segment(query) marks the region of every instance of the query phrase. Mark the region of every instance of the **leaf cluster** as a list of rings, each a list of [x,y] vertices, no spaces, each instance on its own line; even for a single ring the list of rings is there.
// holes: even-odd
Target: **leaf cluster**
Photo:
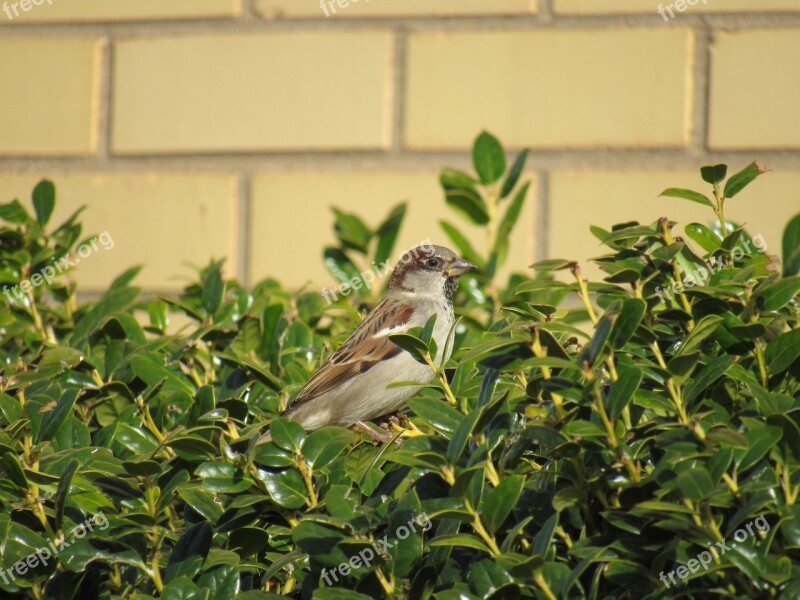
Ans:
[[[440,224],[453,245],[480,268],[454,299],[460,318],[450,363],[434,365],[433,322],[392,339],[438,374],[410,403],[401,444],[376,444],[365,434],[333,426],[309,433],[279,415],[315,370],[347,336],[374,298],[366,292],[328,304],[316,291],[292,291],[269,279],[248,290],[224,275],[224,262],[213,260],[181,294],[146,298],[134,284],[137,267],[124,272],[97,299],[81,300],[68,273],[19,297],[0,295],[0,589],[7,598],[295,598],[344,599],[657,598],[675,592],[689,599],[716,596],[793,598],[800,594],[800,336],[798,318],[800,216],[790,221],[784,237],[783,270],[742,227],[724,222],[724,205],[764,170],[754,164],[728,179],[723,164],[701,170],[714,196],[669,189],[664,195],[709,203],[716,223],[687,225],[683,239],[669,220],[591,228],[606,250],[594,260],[606,275],[602,281],[588,282],[576,261],[552,258],[500,283],[498,274],[530,188],[522,178],[527,152],[509,161],[499,141],[484,131],[473,145],[474,175],[449,169],[441,174],[444,200],[458,218],[484,235],[486,247],[479,251],[451,220]],[[48,227],[56,201],[54,185],[44,181],[33,190],[33,214],[17,200],[0,207],[0,276],[4,285],[17,285],[57,258],[73,253],[82,236],[77,213],[57,228]],[[324,260],[342,283],[368,262],[390,259],[406,210],[401,204],[374,229],[357,216],[334,210],[338,246],[325,249]],[[763,526],[667,590],[661,578],[754,522]],[[52,543],[60,548],[48,563],[27,560]],[[101,514],[106,527],[78,528]],[[256,444],[268,426],[272,440]]]

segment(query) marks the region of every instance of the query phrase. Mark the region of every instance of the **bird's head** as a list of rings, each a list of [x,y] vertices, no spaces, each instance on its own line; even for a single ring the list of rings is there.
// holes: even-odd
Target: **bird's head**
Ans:
[[[448,248],[435,245],[426,245],[416,247],[403,255],[393,272],[389,284],[389,293],[411,293],[423,296],[435,296],[439,293],[450,300],[457,286],[459,278],[468,271],[478,268],[474,264],[461,258]]]

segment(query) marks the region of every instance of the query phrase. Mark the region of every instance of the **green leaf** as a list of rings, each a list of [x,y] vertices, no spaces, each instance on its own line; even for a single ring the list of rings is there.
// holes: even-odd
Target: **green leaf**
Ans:
[[[789,276],[800,274],[800,214],[796,214],[788,223],[783,233],[782,242],[783,276]]]
[[[435,326],[437,318],[437,313],[434,312],[428,319],[422,329],[420,336],[421,341],[427,345],[434,343],[433,336]],[[431,352],[431,354],[435,354],[435,352]]]
[[[610,417],[614,419],[618,418],[628,404],[641,383],[643,377],[643,373],[639,368],[633,367],[619,369],[618,380],[613,383],[610,390],[606,401],[609,411]]]
[[[409,406],[415,415],[449,438],[453,433],[463,417],[457,410],[445,402],[439,401],[433,401],[428,398],[413,398],[408,401]]]
[[[484,201],[478,194],[469,190],[448,190],[445,194],[445,199],[448,205],[469,222],[475,225],[485,225],[490,221],[489,217],[488,210]]]
[[[694,377],[689,381],[684,389],[684,398],[686,403],[690,403],[707,389],[723,375],[724,375],[735,361],[736,357],[729,355],[723,355],[714,359]]]
[[[545,367],[561,369],[581,370],[581,367],[566,359],[553,356],[545,356],[541,357],[536,357],[525,360],[524,365],[534,368],[540,368]]]
[[[371,600],[374,598],[368,595],[362,594],[355,591],[340,587],[322,587],[315,590],[313,596],[313,600]]]
[[[365,255],[372,235],[370,230],[367,226],[357,215],[350,213],[346,213],[334,207],[330,207],[335,217],[335,221],[334,230],[341,243],[346,247],[355,249]]]
[[[156,386],[165,380],[163,391],[181,391],[193,396],[195,391],[187,382],[174,372],[167,368],[163,363],[164,357],[155,353],[144,355],[139,355],[132,357],[130,361],[131,367],[136,375],[146,383],[151,386]]]
[[[500,194],[500,199],[507,197],[512,192],[516,185],[524,168],[529,151],[525,148],[517,157],[511,168],[507,177],[502,187]]]
[[[344,554],[339,544],[346,539],[345,533],[331,524],[320,523],[308,520],[304,520],[291,530],[291,536],[295,544],[302,550],[315,558],[321,565],[336,568],[339,564],[346,563],[349,557]]]
[[[444,535],[439,535],[426,544],[430,547],[461,547],[481,551],[486,553],[490,553],[489,547],[476,537],[468,534],[446,534]]]
[[[508,475],[493,489],[488,494],[484,502],[482,510],[483,519],[489,531],[493,534],[499,531],[504,522],[508,517],[519,500],[525,483],[525,477],[521,475]]]
[[[211,547],[213,530],[210,524],[204,521],[192,526],[180,537],[171,555],[165,571],[165,582],[169,582],[181,576],[185,576],[191,579],[199,573]]]
[[[658,235],[655,230],[650,227],[634,225],[635,226],[624,227],[614,230],[603,240],[603,244],[609,245],[622,240],[637,240],[642,237],[654,238]]]
[[[490,368],[486,370],[482,380],[477,402],[477,408],[488,407],[492,401],[492,397],[498,381],[500,374],[498,370]],[[481,411],[477,410],[472,413],[478,413]]]
[[[236,355],[246,356],[255,351],[261,341],[261,332],[258,320],[250,318],[246,318],[240,324],[238,336],[231,345],[231,349]]]
[[[726,427],[720,427],[708,431],[708,438],[723,447],[746,449],[748,445],[747,437],[738,432]],[[716,458],[717,453],[709,461],[709,467],[712,473],[715,471],[711,469],[712,461]]]
[[[591,340],[584,349],[579,357],[578,364],[581,365],[587,363],[591,366],[597,363],[601,356],[606,346],[612,327],[612,319],[605,314],[597,323],[594,334]]]
[[[45,225],[50,221],[55,205],[55,187],[51,181],[47,180],[41,180],[35,187],[33,191],[32,198],[35,211],[37,216],[37,220],[40,224]]]
[[[123,467],[126,473],[136,476],[151,477],[158,476],[161,472],[161,466],[157,461],[146,459],[141,459],[131,460],[133,461],[123,461]]]
[[[530,268],[543,272],[571,269],[577,265],[577,262],[564,259],[547,259],[545,260],[539,261],[531,265]]]
[[[758,304],[761,311],[777,311],[793,300],[800,291],[800,276],[792,276],[780,280],[773,284],[758,290],[757,297],[761,300]]]
[[[148,455],[154,453],[158,446],[156,441],[151,434],[145,432],[141,429],[123,422],[118,425],[116,436],[116,441],[136,455]]]
[[[71,544],[62,548],[59,554],[59,561],[68,571],[79,572],[84,571],[92,562],[100,562],[112,565],[127,565],[132,566],[141,571],[146,571],[147,567],[136,551],[126,544],[110,540],[86,539],[73,540]]]
[[[295,469],[284,469],[286,470],[276,472],[270,471],[259,471],[259,477],[264,483],[268,493],[273,501],[284,508],[293,509],[297,509],[308,503],[306,486],[300,474]]]
[[[205,572],[198,579],[197,584],[200,589],[209,592],[208,598],[216,600],[235,600],[240,586],[240,574],[237,565],[224,565]]]
[[[391,334],[389,337],[392,342],[410,354],[419,362],[426,365],[425,358],[429,350],[427,344],[417,337],[408,333],[400,333],[396,334]]]
[[[215,263],[209,270],[203,285],[202,299],[204,307],[208,314],[215,314],[221,303],[225,290],[225,284],[222,279],[220,263]]]
[[[271,444],[258,444],[254,451],[254,461],[258,464],[273,468],[284,468],[295,464],[295,456],[275,445]]]
[[[647,304],[644,300],[637,298],[630,298],[623,301],[622,309],[619,315],[615,320],[610,335],[610,343],[613,348],[620,349],[631,339],[642,320],[647,308]]]
[[[377,227],[376,234],[378,240],[375,252],[374,260],[377,264],[381,264],[389,260],[393,254],[394,248],[407,212],[407,203],[401,203],[393,208],[385,220]]]
[[[739,451],[740,458],[737,461],[737,473],[742,473],[757,464],[781,439],[783,432],[781,428],[767,425],[755,428],[747,432],[748,448],[746,451]]]
[[[228,463],[218,461],[216,462],[207,462],[199,466],[196,470],[195,474],[200,478],[203,487],[213,492],[229,494],[237,494],[246,491],[253,485],[253,481],[247,477],[243,477],[241,471],[234,466]]]
[[[202,590],[186,576],[182,576],[170,581],[165,587],[159,596],[167,600],[208,600],[208,591]]]
[[[682,384],[691,374],[698,364],[698,360],[701,354],[698,350],[691,353],[679,354],[670,359],[667,364],[667,368],[670,373],[675,379],[677,384]]]
[[[715,206],[709,198],[703,194],[686,189],[676,188],[668,188],[661,193],[660,196],[680,198],[708,206],[708,207],[715,208]]]
[[[326,247],[323,252],[324,262],[327,269],[335,279],[342,283],[346,283],[354,279],[360,278],[360,272],[353,262],[341,249],[332,247]],[[349,295],[350,292],[348,292],[342,295]]]
[[[476,187],[477,181],[470,175],[461,171],[450,169],[444,169],[440,175],[440,184],[445,191],[454,190],[468,190],[477,193]]]
[[[684,496],[693,501],[698,502],[708,497],[713,490],[714,484],[707,470],[701,466],[696,466],[682,471],[677,478],[677,484]]]
[[[474,410],[461,420],[454,432],[447,447],[447,451],[446,455],[448,460],[452,463],[456,463],[461,456],[471,435],[480,415],[481,410]]]
[[[4,571],[19,561],[35,554],[39,548],[47,548],[48,545],[43,536],[23,525],[11,520],[10,510],[0,514],[0,566]],[[12,594],[5,594],[8,598]],[[2,589],[6,589],[4,585]]]
[[[716,330],[723,321],[723,317],[716,315],[708,315],[695,324],[694,328],[676,353],[676,355],[683,355],[692,353],[701,343],[713,335]]]
[[[531,554],[544,556],[546,553],[552,539],[553,534],[558,523],[558,513],[553,513],[545,522],[534,538],[531,549]]]
[[[558,513],[571,508],[579,503],[582,497],[581,491],[575,487],[571,486],[559,490],[552,498],[552,506]]]
[[[794,330],[784,333],[768,343],[766,350],[765,356],[769,369],[772,374],[778,374],[788,369],[800,355],[800,329],[794,329]]]
[[[349,430],[333,426],[325,426],[310,433],[303,443],[301,451],[312,470],[318,471],[332,462],[353,440],[353,433]]]
[[[752,163],[737,173],[731,176],[726,183],[724,189],[724,198],[732,198],[735,196],[760,175],[770,170],[756,161]]]
[[[80,389],[72,388],[64,392],[53,410],[44,413],[37,438],[37,442],[50,441],[52,437],[56,433],[58,429],[70,415],[77,399]]]
[[[67,499],[70,493],[70,488],[73,478],[79,467],[79,461],[75,459],[71,459],[62,473],[58,486],[54,500],[55,507],[55,522],[57,530],[61,530],[63,523],[64,510]]]
[[[707,253],[712,253],[718,250],[722,247],[720,237],[709,228],[704,225],[696,223],[691,223],[685,226],[685,231],[688,237],[697,242]]]
[[[493,184],[501,178],[505,172],[506,168],[506,162],[505,153],[499,141],[488,132],[484,131],[476,138],[473,147],[473,164],[482,184],[487,185]]]
[[[2,455],[2,464],[5,477],[9,479],[18,487],[23,490],[27,490],[29,486],[27,479],[17,457],[13,453],[7,452]]]
[[[14,200],[6,204],[0,204],[0,219],[13,224],[23,224],[29,222],[31,219],[26,210],[18,200]]]
[[[279,447],[292,452],[299,453],[302,446],[306,434],[303,426],[296,422],[284,417],[279,417],[269,424],[269,431],[272,436],[273,443]]]
[[[719,164],[715,165],[701,167],[701,175],[704,181],[710,184],[715,185],[722,182],[725,178],[727,174],[727,165],[723,164]]]
[[[588,421],[578,420],[574,420],[566,424],[563,428],[563,433],[571,437],[578,437],[582,438],[587,437],[605,437],[607,434],[603,428],[596,424]]]

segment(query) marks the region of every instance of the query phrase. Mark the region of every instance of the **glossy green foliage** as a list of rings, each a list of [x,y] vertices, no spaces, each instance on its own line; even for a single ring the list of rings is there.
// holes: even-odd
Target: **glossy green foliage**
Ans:
[[[31,206],[16,201],[0,206],[0,277],[10,293],[0,296],[0,592],[4,598],[163,598],[474,599],[796,597],[800,594],[800,334],[798,330],[797,218],[784,236],[783,271],[757,238],[731,223],[688,224],[681,238],[669,220],[591,227],[606,249],[595,261],[606,274],[604,281],[588,282],[577,262],[553,258],[501,281],[510,235],[531,192],[524,179],[525,151],[511,160],[495,137],[483,132],[474,143],[474,174],[445,169],[441,175],[444,199],[456,218],[440,224],[451,245],[481,269],[465,277],[455,301],[459,316],[453,358],[411,402],[403,444],[376,444],[363,433],[329,426],[310,433],[278,415],[325,358],[343,341],[380,294],[375,287],[329,302],[317,291],[289,291],[270,279],[248,290],[224,275],[223,262],[213,262],[176,297],[141,297],[133,269],[120,275],[100,298],[80,302],[68,274],[16,296],[10,289],[72,251],[82,240],[77,214],[58,227],[49,226],[57,194],[49,181],[36,186]],[[339,282],[348,281],[373,262],[394,261],[405,211],[402,204],[373,229],[357,216],[334,211],[337,246],[324,249],[324,259]],[[753,165],[726,180],[727,168],[718,164],[701,170],[711,194],[674,189],[664,194],[707,204],[721,217],[727,197],[746,202],[742,189],[764,169]],[[424,364],[436,353],[431,324],[393,339]],[[272,442],[255,444],[269,425]]]

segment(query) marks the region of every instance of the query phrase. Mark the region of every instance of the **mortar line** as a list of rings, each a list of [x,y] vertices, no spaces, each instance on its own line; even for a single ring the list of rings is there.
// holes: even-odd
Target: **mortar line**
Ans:
[[[541,22],[549,24],[555,20],[555,14],[553,4],[553,0],[538,0],[538,16]],[[535,0],[531,0],[532,6]]]
[[[456,16],[432,17],[428,16],[372,18],[349,17],[297,19],[278,19],[260,18],[257,14],[250,18],[238,18],[234,16],[165,20],[159,21],[142,19],[123,22],[7,23],[0,22],[0,37],[33,35],[64,36],[87,36],[144,37],[166,35],[189,35],[201,33],[251,33],[272,31],[325,30],[337,31],[387,29],[402,27],[412,31],[469,31],[492,30],[585,29],[660,28],[664,26],[663,18],[656,12],[644,14],[574,15],[556,14],[550,19],[547,10],[550,0],[540,0],[545,10],[535,14]],[[688,28],[704,22],[712,28],[736,31],[758,28],[777,28],[800,27],[800,10],[769,13],[762,12],[683,14],[673,20],[675,27]]]
[[[101,163],[110,160],[111,102],[113,51],[113,42],[109,37],[105,37],[100,42],[95,101],[97,102],[93,128],[97,137],[96,142],[96,156]]]
[[[550,174],[548,170],[541,169],[536,171],[537,184],[536,191],[538,208],[537,213],[537,226],[538,232],[534,232],[535,246],[534,250],[535,256],[535,261],[540,261],[548,258],[550,235],[551,231],[550,214]]]
[[[255,8],[255,0],[239,0],[239,20],[251,20],[258,19],[259,17]]]
[[[140,172],[169,173],[191,171],[222,173],[237,173],[244,169],[251,171],[274,172],[287,169],[324,171],[359,170],[437,170],[446,165],[456,168],[470,168],[471,152],[466,148],[460,151],[406,151],[398,153],[356,151],[288,153],[237,153],[131,156],[112,154],[108,160],[99,160],[96,156],[78,157],[0,157],[0,172],[101,172],[105,173]],[[757,158],[776,168],[800,171],[800,150],[788,150],[749,148],[737,150],[704,151],[696,155],[687,149],[656,149],[646,150],[598,148],[594,149],[536,149],[530,151],[530,161],[543,169],[567,169],[582,170],[611,169],[694,170],[700,161],[712,161],[736,163]]]
[[[236,277],[245,289],[249,288],[252,270],[251,264],[252,258],[250,250],[250,244],[252,237],[252,208],[251,201],[252,179],[251,172],[239,172],[236,184],[236,213],[234,221],[236,246],[235,250],[237,259]]]
[[[695,39],[693,57],[694,66],[692,75],[693,79],[692,108],[691,117],[691,131],[689,143],[690,150],[697,155],[703,155],[708,149],[708,139],[710,112],[711,64],[711,32],[708,25],[704,24],[694,29]]]
[[[406,92],[406,58],[408,43],[408,35],[405,28],[397,28],[394,32],[394,46],[392,91],[393,95],[391,124],[392,132],[391,148],[394,153],[402,153],[405,136],[405,112],[406,104],[405,100]]]

